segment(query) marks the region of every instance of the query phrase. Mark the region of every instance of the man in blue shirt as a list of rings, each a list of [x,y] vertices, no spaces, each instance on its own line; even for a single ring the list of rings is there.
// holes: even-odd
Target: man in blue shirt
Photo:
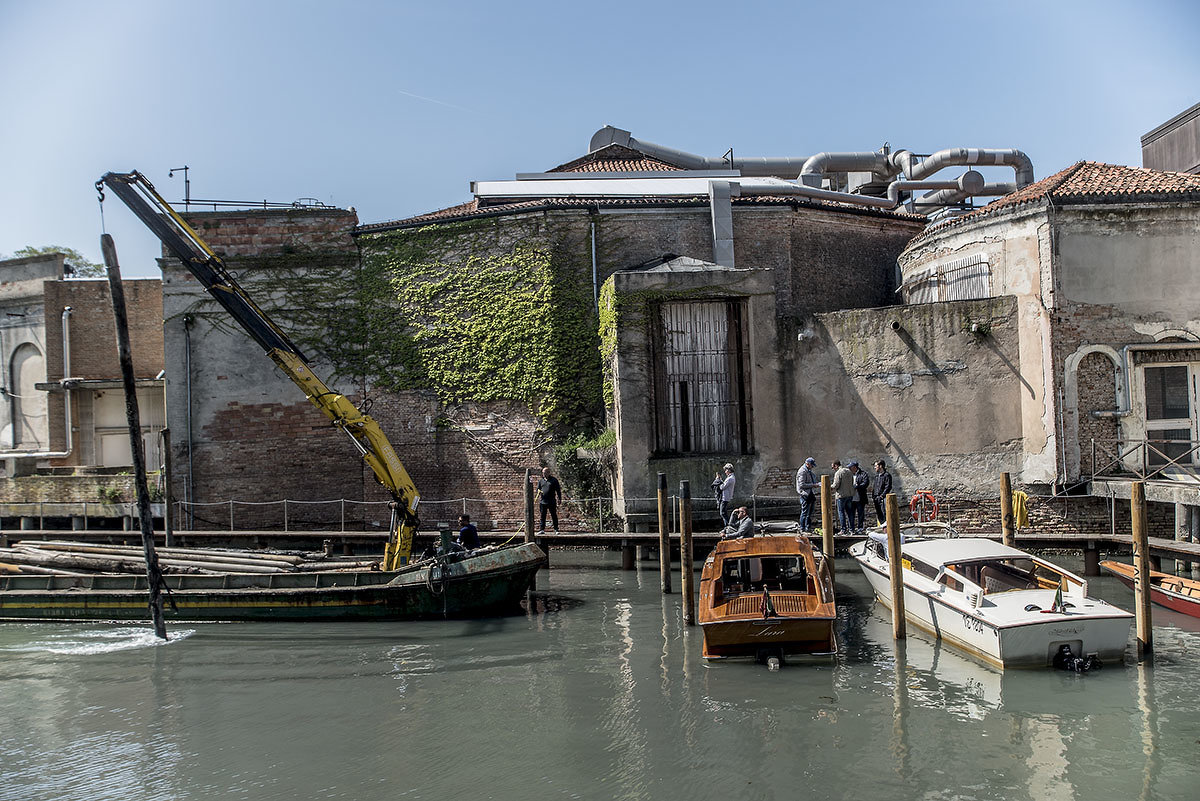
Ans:
[[[469,515],[464,513],[459,516],[458,521],[460,528],[458,534],[458,543],[467,550],[472,550],[480,547],[480,542],[476,526],[470,522]]]

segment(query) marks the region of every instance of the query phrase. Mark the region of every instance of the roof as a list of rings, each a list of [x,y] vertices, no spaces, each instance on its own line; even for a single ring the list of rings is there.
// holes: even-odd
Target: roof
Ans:
[[[960,538],[938,538],[904,543],[903,550],[906,555],[914,556],[932,566],[937,567],[971,560],[1005,558],[1030,558],[1028,553],[992,540],[976,537],[962,537]]]
[[[553,168],[548,172],[633,172],[680,171],[679,167],[648,156],[636,150],[617,144],[610,144],[579,158]]]
[[[913,241],[918,241],[935,233],[968,221],[1027,204],[1051,202],[1058,205],[1104,203],[1121,203],[1175,201],[1200,201],[1200,175],[1086,161],[1080,161],[1059,172],[1000,198],[977,210],[930,227]]]

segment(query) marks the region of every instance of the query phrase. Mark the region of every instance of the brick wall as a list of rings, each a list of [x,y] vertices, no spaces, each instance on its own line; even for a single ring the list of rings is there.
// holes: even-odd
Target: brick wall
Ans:
[[[1119,434],[1117,420],[1113,418],[1093,418],[1090,412],[1112,410],[1117,407],[1116,392],[1116,368],[1111,359],[1100,353],[1091,353],[1079,363],[1077,377],[1079,398],[1078,415],[1078,426],[1082,476],[1089,476],[1093,473],[1092,444],[1093,440],[1097,442],[1096,461],[1103,465],[1107,463],[1111,457],[1106,458],[1105,451],[1112,452]]]

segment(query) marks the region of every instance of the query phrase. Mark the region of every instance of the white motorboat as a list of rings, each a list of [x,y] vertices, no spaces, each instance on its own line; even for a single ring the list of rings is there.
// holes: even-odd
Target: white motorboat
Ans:
[[[1079,669],[1123,659],[1133,616],[1118,607],[1088,596],[1086,580],[1032,554],[980,537],[959,537],[945,524],[917,524],[902,526],[902,569],[906,621],[999,667],[1043,667],[1051,665]],[[890,608],[891,594],[886,533],[876,528],[868,539],[849,548],[879,599]]]

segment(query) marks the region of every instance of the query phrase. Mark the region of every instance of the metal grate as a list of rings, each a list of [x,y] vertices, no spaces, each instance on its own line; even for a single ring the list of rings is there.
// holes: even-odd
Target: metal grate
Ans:
[[[657,445],[659,452],[744,453],[749,449],[745,352],[744,306],[742,301],[705,301],[699,302],[664,303],[660,308],[657,369]]]

